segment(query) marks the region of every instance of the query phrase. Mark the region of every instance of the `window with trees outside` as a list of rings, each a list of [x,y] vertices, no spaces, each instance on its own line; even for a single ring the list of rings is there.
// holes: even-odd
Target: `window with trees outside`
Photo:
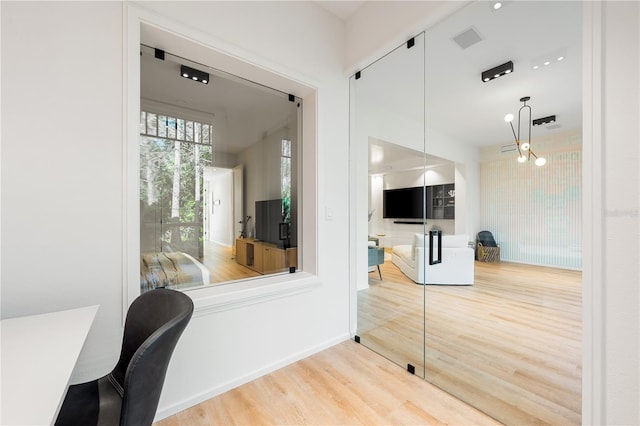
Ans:
[[[281,168],[281,182],[283,206],[283,222],[290,223],[291,216],[290,212],[291,194],[291,141],[283,138],[282,143]]]
[[[257,279],[265,275],[296,272],[298,267],[297,164],[300,144],[298,124],[301,116],[301,100],[291,96],[165,52],[161,61],[149,46],[141,45],[140,167],[140,292],[160,287],[188,290],[208,285],[228,284],[240,280]],[[199,80],[184,77],[184,65],[199,71]]]
[[[167,273],[168,269],[163,263],[179,264],[204,256],[202,233],[203,224],[202,209],[202,187],[204,167],[212,165],[213,145],[211,124],[196,122],[160,114],[142,111],[140,122],[140,159],[141,241],[142,261],[148,270],[141,284],[141,290],[145,291],[160,286],[176,287],[180,278],[178,273]]]

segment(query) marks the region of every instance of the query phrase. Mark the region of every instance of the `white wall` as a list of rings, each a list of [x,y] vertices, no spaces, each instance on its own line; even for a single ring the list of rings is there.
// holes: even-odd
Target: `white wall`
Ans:
[[[251,229],[247,229],[248,234],[254,235],[253,231],[255,227],[255,201],[257,201],[281,198],[280,171],[280,165],[281,139],[276,135],[272,135],[266,139],[255,143],[238,155],[239,163],[243,165],[244,171],[244,207],[245,215],[250,215],[253,219],[250,224]]]
[[[2,255],[1,298],[3,318],[99,304],[100,308],[80,360],[79,371],[103,372],[118,356],[121,336],[123,289],[123,163],[122,91],[123,79],[122,40],[122,5],[114,2],[92,3],[2,2],[2,98]]]
[[[242,164],[244,169],[244,207],[245,215],[251,215],[255,220],[255,201],[278,199],[282,197],[281,190],[281,163],[282,139],[288,139],[292,141],[292,198],[295,203],[298,188],[296,178],[299,172],[298,168],[297,127],[294,117],[288,126],[274,131],[261,140],[253,144],[237,155],[238,164]],[[252,219],[251,228],[255,228],[255,221]]]
[[[346,234],[347,188],[339,183],[348,180],[345,153],[347,129],[347,80],[339,74],[342,50],[343,26],[334,17],[310,3],[288,2],[197,2],[193,8],[185,8],[183,2],[143,4],[189,28],[197,29],[190,36],[202,37],[208,44],[317,89],[317,96],[304,93],[288,92],[303,97],[305,122],[303,133],[318,141],[317,145],[305,143],[307,157],[302,158],[304,207],[301,213],[304,224],[303,269],[314,270],[313,264],[309,267],[308,256],[316,250],[307,242],[317,240],[317,273],[319,282],[283,297],[270,296],[258,302],[243,299],[244,286],[238,286],[234,295],[239,301],[230,309],[222,303],[195,316],[174,355],[161,401],[160,416],[216,394],[337,342],[348,337],[348,288],[347,284],[348,258],[343,242]],[[331,206],[335,214],[332,221],[321,220],[315,227],[316,213],[307,206]],[[279,288],[290,284],[288,277],[276,276],[263,279],[265,283]],[[218,289],[213,289],[201,298],[204,307],[210,298],[220,296]],[[318,193],[313,187],[305,191],[315,180],[316,166]],[[317,166],[308,162],[317,155]],[[246,291],[262,291],[255,287]],[[253,79],[261,73],[256,70]]]
[[[603,384],[602,388],[603,406],[602,424],[640,424],[640,264],[639,223],[640,189],[638,170],[640,165],[640,132],[638,120],[640,113],[640,2],[603,2],[603,28],[602,109],[603,113],[602,156],[598,161],[602,161],[602,204],[603,224],[594,224],[593,232],[602,232],[602,298],[595,303],[602,303],[604,322],[595,329],[603,331]]]
[[[401,244],[411,244],[414,234],[426,231],[422,224],[399,224],[393,219],[383,219],[383,190],[410,187],[437,185],[455,182],[455,167],[452,162],[450,165],[440,165],[431,167],[425,171],[421,170],[407,170],[390,173],[370,177],[370,186],[371,190],[369,207],[376,208],[369,223],[369,236],[378,234],[381,246],[388,247]],[[445,234],[455,234],[457,217],[456,220],[448,220],[428,219],[427,224],[427,230],[437,225]]]
[[[346,68],[350,74],[367,66],[413,36],[418,34],[465,5],[467,1],[395,1],[384,1],[366,2],[359,8],[358,12],[350,17],[347,22]]]
[[[2,284],[2,318],[100,303],[99,312],[78,365],[75,382],[107,372],[115,362],[120,348],[123,300],[129,298],[123,285],[129,274],[125,243],[132,206],[125,207],[128,172],[136,179],[134,171],[122,164],[127,152],[123,107],[128,105],[126,75],[136,75],[125,47],[135,28],[122,29],[131,12],[127,3],[97,2],[2,2]],[[306,175],[305,205],[313,209],[305,215],[304,229],[316,244],[305,248],[305,265],[318,273],[305,287],[285,298],[270,297],[258,303],[249,300],[203,312],[200,300],[196,303],[198,311],[174,352],[159,408],[159,416],[164,416],[348,337],[348,254],[344,242],[347,231],[347,170],[348,82],[342,71],[344,24],[314,4],[299,2],[143,2],[144,19],[157,20],[170,29],[249,62],[253,68],[272,71],[271,81],[286,81],[286,77],[312,88],[305,95],[306,131],[318,142],[310,145],[310,158],[301,159]],[[314,209],[330,205],[335,215],[327,222]],[[291,285],[277,277],[267,277],[265,284],[276,287]],[[42,273],[33,273],[35,264]]]
[[[548,160],[544,166],[536,166],[533,161],[517,163],[517,150],[502,153],[501,144],[482,148],[481,181],[481,196],[482,228],[491,231],[501,248],[500,257],[506,261],[581,270],[582,266],[583,201],[582,131],[571,131],[540,137],[533,142],[536,154]]]

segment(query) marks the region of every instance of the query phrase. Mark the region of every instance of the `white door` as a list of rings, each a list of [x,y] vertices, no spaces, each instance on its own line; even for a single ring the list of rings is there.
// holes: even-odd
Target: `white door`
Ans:
[[[216,168],[209,167],[205,169],[204,180],[204,185],[206,189],[206,197],[204,213],[208,221],[208,231],[207,240],[226,246],[231,246],[235,243],[234,212],[234,204],[233,173],[232,169]]]

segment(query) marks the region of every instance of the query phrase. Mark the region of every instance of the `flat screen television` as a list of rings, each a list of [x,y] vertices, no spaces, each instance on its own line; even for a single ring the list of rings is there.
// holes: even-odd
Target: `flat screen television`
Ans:
[[[409,188],[389,189],[383,191],[383,218],[396,219],[423,219],[426,215],[424,211],[424,200],[426,187],[411,187]]]
[[[255,238],[258,240],[282,246],[283,242],[280,238],[280,224],[282,221],[282,214],[283,208],[282,199],[275,199],[271,200],[255,201]]]

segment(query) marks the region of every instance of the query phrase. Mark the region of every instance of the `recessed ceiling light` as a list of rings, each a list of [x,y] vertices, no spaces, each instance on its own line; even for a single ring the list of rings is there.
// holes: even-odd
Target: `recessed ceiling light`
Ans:
[[[565,58],[562,56],[561,56],[557,58],[557,61],[561,61]]]
[[[500,2],[495,2],[493,5],[493,9],[496,10],[500,9],[502,7],[502,3]]]
[[[539,66],[538,65],[534,65],[532,68],[535,70],[539,68]]]
[[[550,64],[550,62],[549,61],[545,61],[544,64],[546,66]]]

